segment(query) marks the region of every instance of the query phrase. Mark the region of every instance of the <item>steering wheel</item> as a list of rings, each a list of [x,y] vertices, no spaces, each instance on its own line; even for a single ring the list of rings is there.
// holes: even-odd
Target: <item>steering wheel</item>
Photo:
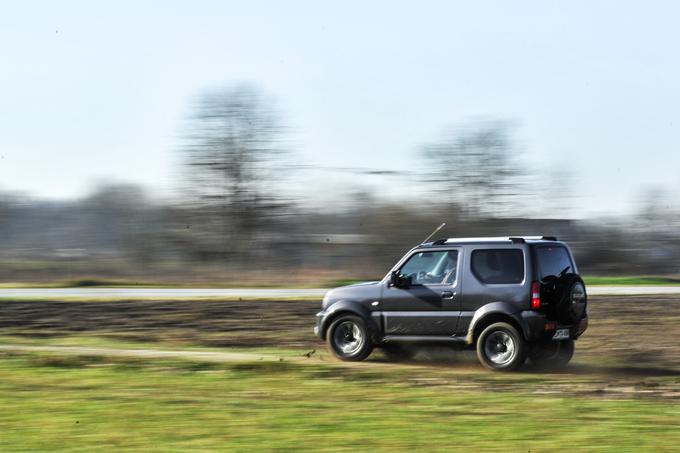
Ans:
[[[434,276],[431,274],[427,272],[423,271],[419,271],[417,275],[417,280],[419,283],[423,283],[430,282],[433,280]]]

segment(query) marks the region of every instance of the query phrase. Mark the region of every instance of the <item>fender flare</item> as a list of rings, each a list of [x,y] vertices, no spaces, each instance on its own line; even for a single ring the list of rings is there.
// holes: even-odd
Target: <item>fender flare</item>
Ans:
[[[498,315],[509,318],[518,326],[521,333],[525,340],[528,339],[528,327],[525,320],[521,315],[521,310],[514,305],[506,302],[493,302],[483,306],[476,311],[470,323],[466,337],[466,344],[473,344],[474,340],[474,332],[478,325],[490,316],[498,316]]]
[[[326,333],[333,319],[342,313],[353,314],[362,318],[366,323],[372,337],[378,332],[378,327],[372,319],[370,310],[360,303],[352,300],[342,300],[332,304],[324,313],[320,326],[320,335],[322,340],[326,340]]]

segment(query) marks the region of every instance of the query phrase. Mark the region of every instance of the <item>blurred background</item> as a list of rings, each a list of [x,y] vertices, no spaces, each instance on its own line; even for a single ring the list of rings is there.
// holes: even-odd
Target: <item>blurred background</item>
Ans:
[[[513,451],[677,451],[680,444],[680,196],[679,1],[386,1],[237,0],[147,1],[0,1],[0,452],[9,451]],[[435,237],[550,235],[569,242],[588,288],[589,326],[569,367],[554,373],[531,363],[515,374],[482,371],[473,352],[423,344],[412,360],[396,363],[380,347],[361,365],[337,361],[312,329],[324,287],[384,277],[396,260],[445,222]]]
[[[675,22],[678,7],[622,2],[572,2],[560,8],[541,2],[410,3],[388,2],[320,4],[316,2],[117,2],[104,5],[87,2],[29,3],[5,4],[0,23],[0,281],[90,285],[110,283],[212,285],[333,285],[345,281],[380,278],[407,249],[421,241],[442,221],[448,224],[437,236],[554,235],[571,243],[582,273],[593,276],[652,275],[673,277],[680,274],[680,183],[677,123],[680,96],[674,47],[680,37]]]

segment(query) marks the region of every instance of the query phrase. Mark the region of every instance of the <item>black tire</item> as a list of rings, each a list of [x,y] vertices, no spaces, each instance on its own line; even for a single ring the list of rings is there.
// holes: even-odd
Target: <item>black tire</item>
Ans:
[[[416,352],[410,347],[398,344],[387,344],[380,347],[388,361],[397,362],[407,361],[413,358]]]
[[[478,337],[476,346],[477,356],[481,364],[488,369],[499,371],[509,371],[517,369],[526,361],[527,347],[526,343],[517,329],[510,324],[503,322],[499,322],[490,325],[484,329]]]
[[[354,315],[341,315],[332,322],[327,332],[327,342],[331,351],[335,356],[344,361],[359,361],[363,360],[369,356],[374,348],[366,322],[361,317]]]
[[[532,346],[529,357],[533,365],[540,369],[551,370],[558,370],[564,368],[570,361],[574,354],[575,348],[575,344],[574,340],[566,340],[564,341],[550,341],[538,343]]]

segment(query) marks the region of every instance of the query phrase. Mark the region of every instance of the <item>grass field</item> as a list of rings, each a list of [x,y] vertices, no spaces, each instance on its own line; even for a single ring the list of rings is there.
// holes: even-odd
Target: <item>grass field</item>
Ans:
[[[616,277],[598,276],[587,276],[583,278],[587,286],[588,285],[634,286],[671,286],[680,285],[680,278],[674,277],[665,277],[643,276],[639,277],[631,276],[620,276]]]
[[[589,300],[590,328],[578,343],[574,364],[564,372],[549,374],[526,367],[522,372],[509,374],[484,372],[471,352],[456,352],[446,349],[425,349],[410,363],[388,363],[377,350],[366,363],[344,364],[330,357],[323,343],[312,335],[311,326],[320,302],[284,300],[210,301],[0,301],[0,344],[10,348],[0,353],[0,451],[65,451],[120,450],[183,451],[196,450],[265,451],[330,450],[339,451],[392,450],[503,451],[674,451],[680,440],[680,348],[675,341],[680,333],[680,296],[597,296]],[[133,349],[187,351],[186,359],[135,356]],[[252,357],[207,362],[194,352],[227,352]],[[59,352],[11,351],[12,345],[60,347]],[[100,348],[97,353],[63,350],[63,346]],[[114,356],[101,348],[118,348],[129,353]]]
[[[612,451],[671,450],[680,444],[680,406],[659,401],[588,398],[535,394],[529,385],[525,391],[477,391],[458,386],[416,384],[394,369],[383,371],[341,368],[321,365],[310,367],[286,362],[221,364],[181,361],[71,357],[44,355],[4,355],[0,363],[0,450],[121,450],[178,451],[182,450],[279,451],[317,450],[348,451],[440,450],[459,451],[555,451],[559,449],[591,451]]]

